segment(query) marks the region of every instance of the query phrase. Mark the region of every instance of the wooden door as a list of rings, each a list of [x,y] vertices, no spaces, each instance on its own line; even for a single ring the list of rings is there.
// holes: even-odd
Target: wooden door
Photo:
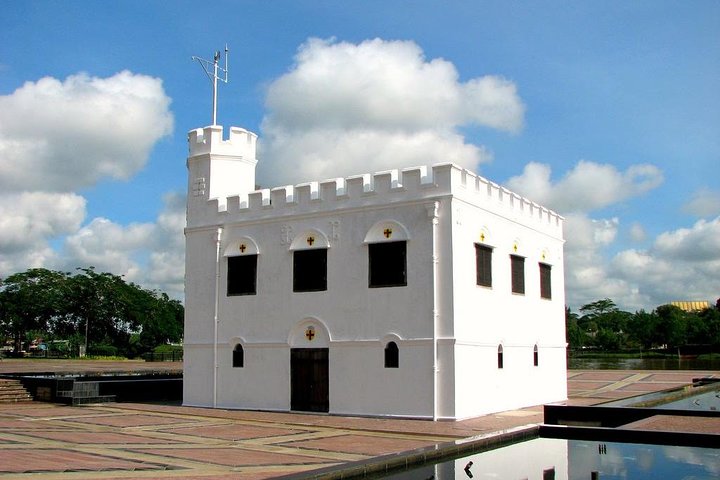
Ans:
[[[291,352],[291,409],[298,411],[329,412],[329,377],[328,348],[293,348]]]

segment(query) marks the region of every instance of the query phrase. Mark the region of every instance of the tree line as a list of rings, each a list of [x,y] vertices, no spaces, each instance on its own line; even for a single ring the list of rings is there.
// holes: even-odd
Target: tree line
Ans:
[[[30,344],[41,339],[44,347],[69,356],[77,355],[81,347],[87,347],[88,355],[117,355],[132,358],[153,350],[156,346],[182,340],[184,308],[181,303],[158,291],[144,289],[133,283],[126,282],[122,277],[105,272],[96,272],[94,267],[78,268],[74,274],[40,268],[35,268],[0,279],[0,335],[16,355]]]
[[[633,313],[620,310],[612,300],[606,298],[582,306],[577,314],[566,308],[566,326],[567,340],[571,349],[592,348],[607,351],[616,351],[628,349],[674,349],[687,345],[707,345],[715,351],[720,351],[720,298],[715,306],[701,310],[687,312],[674,305],[663,305],[650,312],[640,310]]]

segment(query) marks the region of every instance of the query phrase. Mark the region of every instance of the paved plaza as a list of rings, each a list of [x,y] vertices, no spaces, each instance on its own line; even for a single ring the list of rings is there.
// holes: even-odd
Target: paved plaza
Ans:
[[[113,479],[117,478],[236,479],[258,479],[302,472],[479,435],[542,422],[541,406],[454,422],[347,417],[323,415],[216,410],[163,404],[115,403],[75,407],[37,402],[0,406],[0,479]],[[568,371],[569,405],[587,405],[685,385],[702,376],[720,376],[720,372],[674,371],[574,371]],[[94,371],[134,371],[141,366],[154,371],[178,370],[181,364],[151,364],[131,365],[126,362],[110,362],[106,365],[91,362]],[[24,362],[26,371],[48,371],[52,365],[41,362]],[[0,374],[21,368],[22,362],[3,360],[0,364]],[[65,370],[87,371],[87,364],[63,362]]]

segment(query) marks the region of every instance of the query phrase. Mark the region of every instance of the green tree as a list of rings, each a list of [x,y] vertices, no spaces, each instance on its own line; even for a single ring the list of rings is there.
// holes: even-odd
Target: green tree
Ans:
[[[645,349],[650,349],[654,346],[660,346],[655,342],[658,340],[656,330],[659,320],[656,312],[647,312],[641,309],[631,316],[628,323],[628,328],[629,338],[631,342]]]
[[[52,271],[41,268],[35,268],[22,273],[16,273],[6,278],[0,285],[0,324],[5,334],[11,336],[13,340],[13,349],[16,354],[20,351],[26,333],[32,330],[47,331],[52,323],[59,320],[66,312],[67,302],[66,273]]]
[[[605,298],[582,306],[579,311],[583,313],[578,321],[578,325],[590,338],[589,343],[605,350],[616,350],[625,346],[629,321],[631,314],[627,312],[619,310],[615,303],[609,298]]]
[[[108,273],[97,273],[93,267],[79,268],[75,275],[43,269],[35,269],[12,275],[0,283],[0,330],[14,339],[17,352],[24,337],[31,331],[48,338],[69,340],[76,347],[87,343],[89,351],[116,352],[124,354],[142,353],[151,350],[157,345],[180,340],[182,336],[184,309],[179,301],[170,299],[166,294],[144,289],[132,283],[125,282],[122,277]]]
[[[573,312],[569,307],[565,307],[566,327],[566,338],[570,348],[573,349],[577,349],[581,348],[589,343],[589,338],[586,332],[580,327],[578,322],[579,318],[577,314]]]
[[[676,306],[670,305],[662,305],[655,310],[658,317],[658,322],[655,331],[657,336],[656,343],[664,342],[669,348],[675,347],[687,343],[687,314],[683,310]]]

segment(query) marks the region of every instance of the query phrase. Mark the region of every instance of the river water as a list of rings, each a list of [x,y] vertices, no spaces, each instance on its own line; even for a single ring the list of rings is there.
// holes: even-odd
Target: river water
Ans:
[[[603,369],[620,370],[693,370],[720,371],[720,358],[706,359],[681,359],[637,358],[586,358],[570,357],[568,360],[568,369],[589,370],[599,370]]]

